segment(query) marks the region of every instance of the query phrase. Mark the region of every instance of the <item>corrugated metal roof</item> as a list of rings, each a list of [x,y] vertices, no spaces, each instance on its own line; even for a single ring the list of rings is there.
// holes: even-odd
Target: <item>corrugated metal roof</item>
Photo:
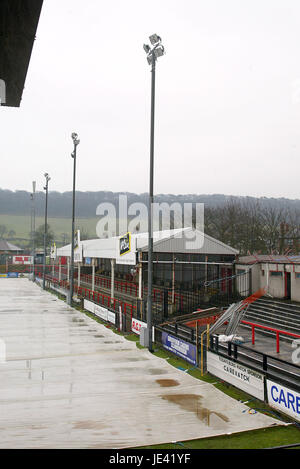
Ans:
[[[19,247],[12,244],[5,240],[0,240],[0,251],[23,251],[23,249]]]
[[[238,255],[239,251],[217,240],[198,230],[189,227],[180,229],[159,231],[153,233],[153,252],[196,253],[222,255]],[[119,245],[119,236],[106,239],[99,239],[80,241],[83,248],[83,257],[105,258],[116,259]],[[132,236],[132,248],[142,252],[148,251],[148,233],[134,233]],[[57,256],[71,256],[71,244],[57,250]]]
[[[283,255],[269,255],[265,254],[267,255],[252,255],[240,257],[237,262],[237,264],[244,264],[267,263],[272,263],[276,264],[280,263],[291,264],[300,264],[300,255],[293,255],[289,256]]]

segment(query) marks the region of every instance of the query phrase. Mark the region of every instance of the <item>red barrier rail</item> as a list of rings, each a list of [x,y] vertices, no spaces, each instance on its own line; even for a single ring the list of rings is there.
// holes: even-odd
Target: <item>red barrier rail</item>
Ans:
[[[258,328],[271,331],[276,333],[276,350],[278,354],[280,350],[280,334],[289,336],[291,337],[300,338],[300,335],[281,330],[276,329],[268,326],[265,326],[258,324],[242,320],[241,322],[246,325],[250,325],[252,329],[252,345],[255,345],[255,328]]]
[[[119,308],[121,307],[122,312],[129,315],[130,313],[131,319],[136,312],[137,307],[133,304],[122,301],[100,292],[91,290],[91,289],[74,285],[74,291],[78,294],[87,299],[94,301],[100,305],[112,308],[115,312],[119,312]],[[63,280],[59,281],[58,279],[48,275],[44,277],[48,281],[52,282],[52,283],[67,289],[69,288],[69,283],[67,280]],[[42,278],[42,273],[37,274]]]

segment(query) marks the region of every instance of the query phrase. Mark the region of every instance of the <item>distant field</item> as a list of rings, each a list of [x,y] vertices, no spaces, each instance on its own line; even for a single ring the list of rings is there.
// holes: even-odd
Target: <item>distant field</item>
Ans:
[[[7,231],[14,230],[16,234],[14,238],[20,238],[29,239],[30,237],[31,223],[30,216],[2,215],[0,215],[0,225],[6,225]],[[61,242],[63,233],[70,235],[71,233],[71,219],[67,218],[52,218],[48,217],[48,223],[55,234],[55,238],[56,242]],[[96,238],[96,228],[99,218],[76,218],[76,227],[86,232],[90,238]],[[45,217],[35,217],[36,230],[40,225],[44,225]]]

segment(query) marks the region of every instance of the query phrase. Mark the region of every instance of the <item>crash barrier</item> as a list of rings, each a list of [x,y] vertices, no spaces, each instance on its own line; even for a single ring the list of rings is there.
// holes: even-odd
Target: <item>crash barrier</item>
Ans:
[[[254,323],[248,321],[242,320],[241,323],[250,326],[252,331],[252,345],[255,345],[255,330],[258,329],[274,332],[276,337],[276,352],[280,354],[280,335],[288,337],[292,337],[298,339],[300,339],[300,335],[286,331]]]
[[[152,292],[152,300],[157,304],[157,308],[167,317],[169,311],[180,311],[183,313],[187,313],[193,310],[200,304],[220,305],[225,303],[229,304],[248,295],[249,291],[249,271],[234,276],[210,279],[210,281],[199,280],[198,285],[191,289],[189,282],[184,288],[176,283],[172,289],[171,285],[160,288],[154,285]],[[131,296],[134,298],[146,298],[148,294],[148,289],[146,285],[141,285],[141,292],[137,283],[126,280],[121,280],[114,278],[114,290],[123,295]],[[94,282],[95,288],[111,289],[112,282],[110,277],[96,274],[94,278]],[[91,274],[81,273],[80,278],[81,282],[88,284],[92,284],[93,278]],[[234,280],[238,277],[239,281],[239,289],[235,291],[234,284]],[[243,289],[241,285],[244,285]]]
[[[244,345],[230,341],[226,343],[220,343],[220,336],[212,335],[206,357],[206,367],[208,372],[262,401],[267,403],[272,407],[293,419],[300,422],[300,366],[295,363],[286,361],[264,353],[252,350]]]
[[[82,301],[82,307],[104,321],[107,321],[114,324],[120,331],[125,332],[131,331],[132,318],[136,310],[136,306],[111,297],[102,293],[93,291],[87,288],[81,287],[74,285],[74,293],[78,296],[75,299]],[[64,296],[68,296],[69,290],[69,282],[66,280],[59,280],[49,275],[45,275],[46,286],[49,288]],[[41,273],[37,277],[37,282],[41,285],[43,281],[43,277]]]

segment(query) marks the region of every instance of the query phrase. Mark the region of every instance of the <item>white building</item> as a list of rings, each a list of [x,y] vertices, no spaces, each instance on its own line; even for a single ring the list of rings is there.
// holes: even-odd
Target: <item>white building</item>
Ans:
[[[252,255],[239,258],[236,263],[236,273],[250,272],[248,284],[248,288],[249,294],[253,293],[261,288],[266,288],[266,292],[275,298],[292,300],[293,301],[300,301],[300,256],[268,255]],[[237,277],[237,289],[240,289],[239,280]]]

